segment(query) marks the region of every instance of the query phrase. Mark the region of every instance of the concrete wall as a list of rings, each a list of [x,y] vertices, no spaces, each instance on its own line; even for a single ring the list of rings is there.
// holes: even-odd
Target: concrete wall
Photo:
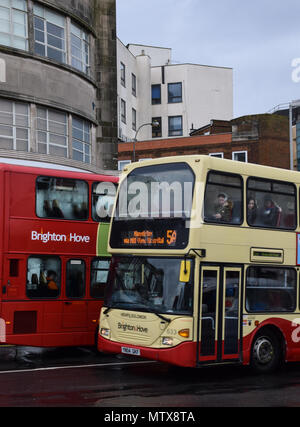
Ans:
[[[28,56],[12,54],[8,51],[4,54],[3,49],[0,53],[0,58],[5,62],[6,70],[6,81],[0,84],[0,95],[12,98],[36,103],[72,112],[86,118],[91,121],[95,122],[96,118],[95,112],[93,109],[93,104],[96,94],[96,88],[87,80],[76,74],[71,73],[67,70],[61,67],[56,67],[49,63],[34,59]]]
[[[90,170],[117,169],[117,84],[116,61],[116,0],[28,0],[28,11],[27,15],[28,29],[28,50],[24,51],[0,45],[0,97],[15,100],[20,100],[31,103],[31,111],[34,111],[34,106],[39,104],[64,111],[71,114],[75,114],[90,121],[91,125],[92,145],[91,150],[92,164],[86,164],[82,162],[79,166]],[[80,26],[89,34],[90,52],[90,69],[88,75],[70,66],[70,49],[67,63],[59,63],[48,58],[39,56],[34,53],[33,7],[36,2],[65,16],[67,30],[73,21]],[[53,159],[46,155],[32,154],[40,160],[65,164],[69,161],[74,167],[74,161],[71,157],[72,149],[69,149],[69,159],[57,157]],[[11,151],[10,156],[19,158],[23,153]],[[70,34],[68,29],[66,33],[67,44],[70,48]],[[31,140],[30,150],[34,151],[35,145]],[[31,153],[24,153],[24,158],[28,158]],[[4,154],[4,150],[0,151],[0,156]],[[31,137],[35,137],[33,131]]]

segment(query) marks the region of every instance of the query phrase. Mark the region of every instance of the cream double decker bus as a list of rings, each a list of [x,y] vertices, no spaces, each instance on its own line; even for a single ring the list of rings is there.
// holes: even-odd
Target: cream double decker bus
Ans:
[[[99,351],[130,354],[187,367],[232,363],[251,365],[257,370],[263,372],[274,370],[284,361],[300,361],[300,305],[299,284],[300,244],[299,207],[300,174],[296,172],[204,156],[184,156],[151,160],[128,166],[122,177],[110,229],[109,248],[112,258],[104,305],[101,311],[98,344]]]

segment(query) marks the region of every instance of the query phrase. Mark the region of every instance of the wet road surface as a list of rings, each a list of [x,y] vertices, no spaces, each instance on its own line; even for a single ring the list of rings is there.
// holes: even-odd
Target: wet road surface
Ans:
[[[254,406],[271,407],[285,407],[300,406],[300,364],[292,364],[275,374],[269,375],[255,375],[246,367],[225,367],[203,368],[198,370],[177,368],[154,362],[127,357],[118,357],[110,355],[96,354],[92,350],[83,348],[70,349],[56,349],[40,352],[30,349],[11,349],[11,355],[7,349],[3,357],[0,349],[0,407],[10,406],[55,407],[101,407],[162,408],[220,407],[250,407]]]

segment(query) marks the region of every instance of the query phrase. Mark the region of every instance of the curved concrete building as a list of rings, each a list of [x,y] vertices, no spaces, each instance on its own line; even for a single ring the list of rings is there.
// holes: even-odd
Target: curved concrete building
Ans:
[[[96,172],[116,169],[117,159],[117,79],[116,56],[116,9],[115,0],[0,0],[0,158],[19,159],[51,163]]]

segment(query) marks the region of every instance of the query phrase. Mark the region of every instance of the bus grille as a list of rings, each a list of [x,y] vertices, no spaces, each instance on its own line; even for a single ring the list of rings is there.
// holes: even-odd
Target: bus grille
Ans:
[[[150,343],[151,343],[151,337],[147,336],[141,336],[136,334],[132,334],[121,332],[119,332],[118,335],[118,339],[126,343],[137,344],[141,344],[146,345]]]

